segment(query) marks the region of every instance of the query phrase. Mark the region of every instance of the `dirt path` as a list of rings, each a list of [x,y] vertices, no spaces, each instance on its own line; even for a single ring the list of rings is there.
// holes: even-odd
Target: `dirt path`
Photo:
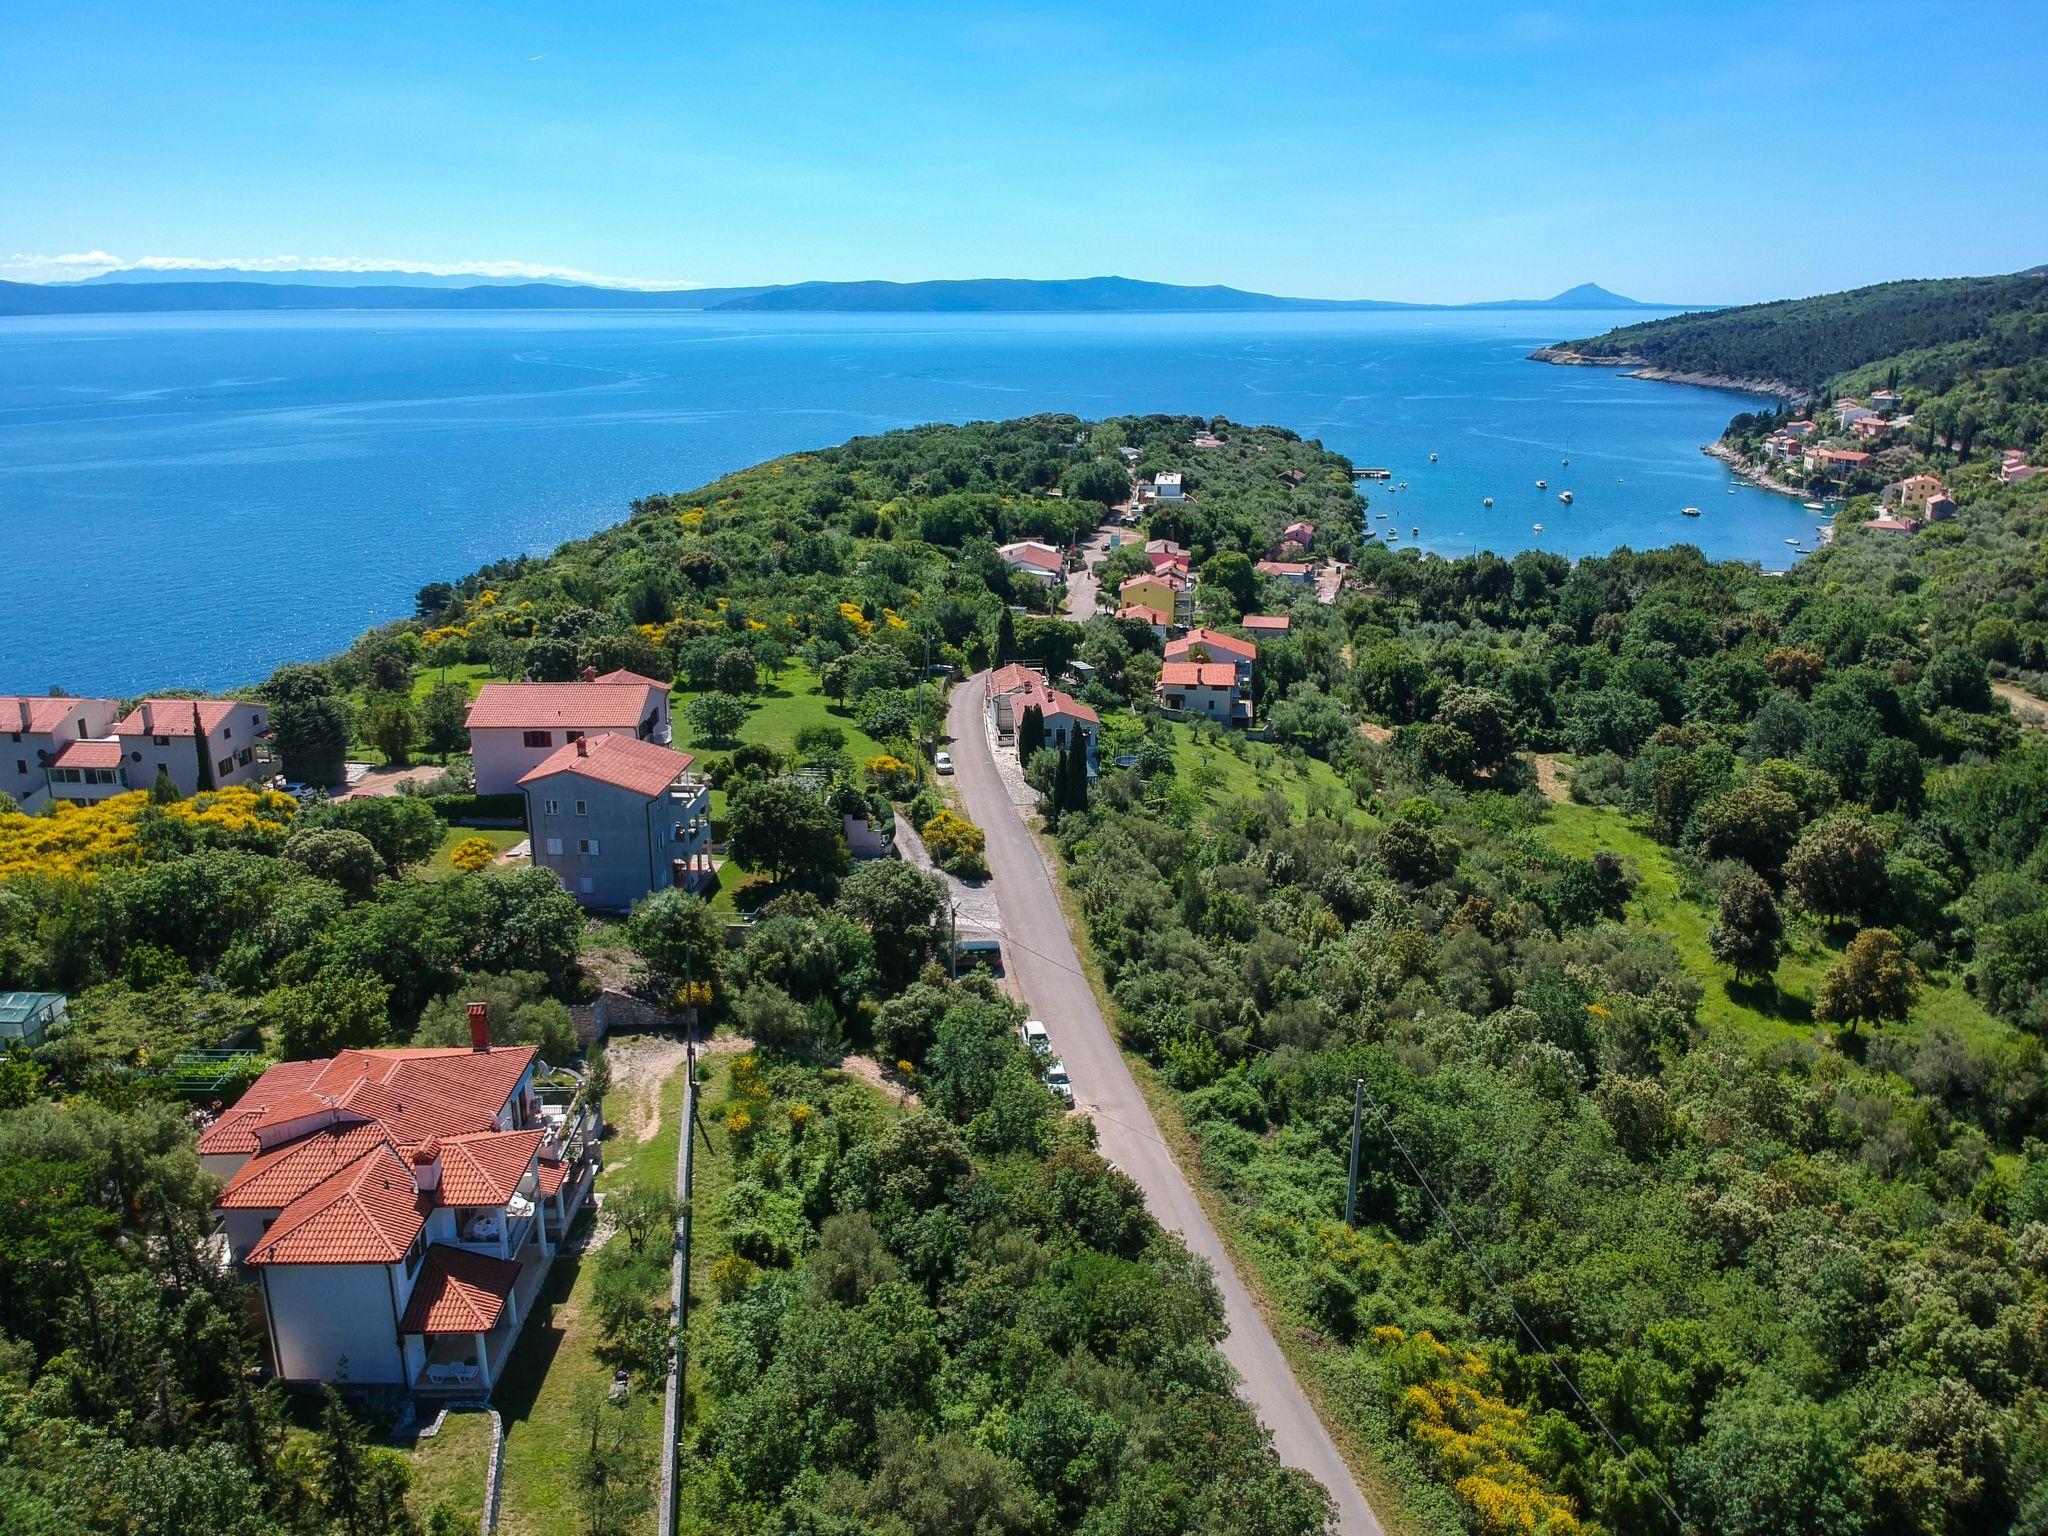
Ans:
[[[1990,686],[1994,695],[2005,702],[2021,724],[2048,732],[2048,701],[2007,680],[1992,680]]]
[[[1375,744],[1385,744],[1393,738],[1394,732],[1391,728],[1371,721],[1359,721],[1357,728],[1359,734]]]
[[[357,782],[336,798],[345,799],[380,797],[396,794],[400,785],[406,783],[424,783],[441,775],[447,770],[441,765],[415,764],[404,768],[372,768]]]
[[[687,1052],[682,1039],[657,1035],[626,1035],[613,1038],[608,1050],[616,1112],[609,1117],[620,1136],[641,1145],[651,1140],[660,1130],[662,1118],[661,1088],[681,1067]]]
[[[1547,800],[1556,804],[1567,804],[1570,798],[1568,781],[1563,774],[1558,753],[1539,753],[1534,756],[1537,788]]]

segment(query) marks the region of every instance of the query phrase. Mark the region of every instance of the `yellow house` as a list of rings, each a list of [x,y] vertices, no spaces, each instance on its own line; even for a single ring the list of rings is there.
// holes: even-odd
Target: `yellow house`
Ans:
[[[1136,575],[1123,582],[1118,589],[1120,606],[1144,608],[1155,615],[1161,625],[1170,627],[1177,622],[1183,604],[1187,602],[1188,581],[1169,569]]]

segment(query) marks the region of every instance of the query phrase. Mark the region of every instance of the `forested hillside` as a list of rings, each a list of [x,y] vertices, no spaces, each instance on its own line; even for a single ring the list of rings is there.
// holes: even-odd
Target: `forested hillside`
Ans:
[[[1686,373],[1781,381],[1789,391],[1818,396],[1841,374],[1913,355],[1914,382],[1930,385],[1963,369],[2015,366],[2041,356],[2048,347],[2048,275],[2037,269],[2007,276],[1893,282],[1826,295],[1675,316],[1619,328],[1594,337],[1560,343],[1559,350],[1594,359],[1609,359]]]
[[[1215,1388],[1211,1300],[1043,1093],[999,1003],[929,967],[940,898],[896,864],[847,875],[832,802],[790,769],[823,765],[837,793],[935,820],[944,803],[913,766],[940,707],[928,667],[1043,660],[1102,714],[1105,773],[1047,817],[1127,1046],[1149,1062],[1236,1248],[1394,1525],[1411,1532],[1957,1533],[2048,1529],[2048,1157],[2041,1035],[2048,1027],[2048,741],[2004,702],[2048,668],[2048,486],[1962,481],[1960,515],[1909,540],[1849,539],[1778,578],[1681,548],[1568,562],[1543,552],[1448,561],[1361,545],[1346,462],[1286,432],[1188,418],[1037,418],[865,438],[642,501],[617,529],[422,591],[419,616],[271,685],[308,736],[329,710],[432,725],[481,676],[569,678],[588,665],[674,676],[734,847],[754,848],[749,941],[719,960],[714,1011],[759,1043],[766,1066],[719,1107],[750,1153],[724,1216],[731,1259],[706,1319],[694,1498],[712,1529],[1311,1530],[1316,1515]],[[132,1289],[157,1207],[132,1199],[130,1160],[88,1157],[106,1102],[176,1151],[177,1124],[144,1108],[149,1064],[232,1013],[280,1051],[436,1028],[463,990],[500,976],[531,1011],[506,1023],[542,1038],[574,977],[574,930],[538,885],[490,873],[418,879],[430,828],[341,809],[211,803],[176,813],[129,804],[93,822],[0,816],[0,983],[77,991],[81,1025],[7,1080],[6,1166],[76,1183],[105,1215],[58,1231],[25,1199],[0,1250],[10,1348],[0,1495],[49,1469],[110,1382],[83,1375],[94,1260]],[[1190,547],[1208,622],[1286,612],[1292,629],[1258,634],[1258,742],[1154,708],[1160,646],[1143,623],[1066,623],[994,554],[1004,538],[1071,539],[1126,492],[1125,447],[1141,472],[1183,470],[1192,499],[1149,527]],[[211,1426],[239,1422],[228,1386],[186,1374],[95,1454],[197,1463]],[[1297,517],[1359,568],[1335,604],[1260,577],[1251,565]],[[693,900],[629,926],[643,952],[705,975],[710,915]],[[793,1063],[862,1050],[922,1102],[900,1119]],[[248,1459],[235,1471],[254,1531],[305,1486]],[[1346,1140],[1356,1078],[1368,1091],[1360,1220],[1343,1224]],[[978,1527],[925,1519],[925,1474],[975,1493]],[[124,1531],[67,1481],[62,1530]]]

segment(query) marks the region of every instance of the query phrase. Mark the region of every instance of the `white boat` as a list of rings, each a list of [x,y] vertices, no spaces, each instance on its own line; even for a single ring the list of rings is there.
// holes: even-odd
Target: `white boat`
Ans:
[[[1542,490],[1547,490],[1547,481],[1539,478],[1535,483],[1537,489]]]
[[[1543,526],[1540,522],[1532,525],[1533,532],[1540,534],[1544,531]]]
[[[1438,456],[1435,452],[1429,453],[1429,461],[1433,463],[1438,462]]]
[[[1689,517],[1698,517],[1702,515],[1701,509],[1695,506],[1687,506],[1682,509],[1682,515]]]
[[[1797,539],[1788,537],[1783,541],[1789,545],[1797,546],[1799,541]]]
[[[1568,458],[1562,460],[1562,466],[1568,467],[1570,462]]]
[[[1411,526],[1411,537],[1415,536],[1419,536],[1419,526]]]
[[[1494,504],[1493,498],[1487,497],[1483,499],[1483,506],[1489,508],[1493,506]]]
[[[1572,503],[1573,499],[1573,493],[1568,490],[1559,493],[1558,499],[1563,503],[1568,505]]]
[[[1805,509],[1816,511],[1826,511],[1825,505],[1821,502],[1813,501],[1803,503]]]

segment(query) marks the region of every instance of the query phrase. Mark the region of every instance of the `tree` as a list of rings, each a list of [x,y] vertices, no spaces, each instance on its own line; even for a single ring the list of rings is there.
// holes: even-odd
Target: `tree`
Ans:
[[[845,730],[837,725],[825,724],[814,724],[803,727],[796,732],[793,744],[797,758],[808,764],[830,765],[839,762],[845,753],[847,738]]]
[[[1918,969],[1907,956],[1902,942],[1891,930],[1872,928],[1863,930],[1848,944],[1841,961],[1822,978],[1815,999],[1814,1016],[1821,1021],[1844,1024],[1852,1033],[1861,1021],[1903,1020],[1919,993],[1922,978]]]
[[[332,1386],[325,1386],[316,1449],[315,1487],[321,1507],[339,1536],[409,1536],[419,1528],[405,1501],[410,1476],[401,1457],[370,1447],[365,1430]]]
[[[632,1527],[652,1503],[654,1482],[650,1474],[650,1457],[642,1447],[629,1417],[591,1388],[581,1396],[576,1409],[576,1447],[569,1471],[583,1536],[618,1536]]]
[[[1882,897],[1885,879],[1883,844],[1867,822],[1851,816],[1832,816],[1808,829],[1786,862],[1787,892],[1807,912],[1837,922],[1869,915]]]
[[[874,943],[876,962],[885,985],[893,993],[909,983],[935,948],[941,918],[946,909],[947,895],[944,883],[896,859],[881,859],[864,864],[844,883],[835,904],[837,910],[866,929]]]
[[[1045,733],[1042,707],[1035,704],[1025,706],[1018,720],[1017,733],[1017,750],[1020,763],[1028,764],[1031,759],[1045,744]]]
[[[283,847],[282,855],[311,873],[338,886],[354,900],[369,895],[386,867],[375,846],[359,832],[332,826],[303,828],[292,833]]]
[[[1991,709],[1992,695],[1987,669],[1983,658],[1963,646],[1950,646],[1937,651],[1926,667],[1919,684],[1919,695],[1924,708],[1931,710],[1947,706],[1980,714]]]
[[[364,720],[364,735],[392,764],[405,764],[418,735],[418,721],[409,705],[399,696],[380,696],[367,710]]]
[[[337,828],[356,832],[369,841],[391,873],[429,858],[440,846],[444,827],[431,806],[421,798],[407,796],[374,796],[326,802],[301,811],[296,829]]]
[[[201,793],[213,791],[217,784],[209,740],[198,703],[194,701],[192,714],[197,764],[196,788]]]
[[[943,809],[920,829],[921,835],[938,868],[966,878],[985,878],[989,872],[984,853],[985,835],[978,826],[949,809]]]
[[[684,713],[694,732],[709,742],[728,744],[736,740],[738,732],[750,712],[745,700],[730,693],[713,691],[693,697],[685,706]]]
[[[280,1053],[287,1059],[299,1060],[332,1055],[341,1050],[372,1047],[383,1043],[388,1031],[387,1011],[391,988],[375,977],[326,968],[304,983],[275,989],[263,998],[262,1011],[266,1026],[275,1034]]]
[[[657,974],[672,982],[687,980],[716,983],[724,941],[722,927],[706,900],[698,895],[673,887],[650,894],[634,907],[627,922],[627,940]]]
[[[1783,938],[1783,920],[1769,885],[1758,874],[1745,870],[1734,875],[1723,888],[1719,901],[1718,920],[1709,933],[1709,948],[1716,958],[1729,965],[1740,979],[1765,982],[1775,973]]]
[[[727,844],[731,857],[749,868],[767,873],[774,881],[814,887],[825,883],[845,869],[848,857],[838,816],[833,815],[823,796],[797,780],[786,778],[741,780],[728,791]]]
[[[761,1046],[794,1051],[837,1049],[839,1032],[829,1024],[829,1013],[821,1015],[795,1002],[786,991],[770,982],[756,981],[740,990],[732,1003],[735,1028]]]
[[[1787,793],[1762,783],[1751,783],[1733,790],[1706,805],[1699,813],[1698,824],[1702,847],[1709,858],[1739,858],[1766,877],[1775,877],[1799,832],[1801,818],[1798,805]]]
[[[446,757],[462,751],[468,746],[466,719],[470,701],[468,692],[460,683],[444,682],[431,689],[422,703],[419,715],[422,738],[427,749]]]
[[[1203,563],[1201,574],[1203,587],[1214,586],[1228,593],[1236,613],[1240,615],[1256,607],[1259,593],[1259,578],[1249,557],[1237,550],[1220,550]]]
[[[1088,809],[1089,791],[1087,736],[1078,729],[1069,729],[1066,740],[1066,779],[1061,808],[1063,812],[1084,812]]]
[[[758,686],[758,670],[755,658],[750,651],[742,647],[734,647],[722,652],[713,668],[713,686],[720,692],[742,697],[752,694]]]
[[[292,663],[277,670],[260,691],[271,703],[272,740],[280,756],[282,769],[287,778],[321,786],[342,783],[349,736],[347,708],[336,695],[332,677],[325,667]]]

